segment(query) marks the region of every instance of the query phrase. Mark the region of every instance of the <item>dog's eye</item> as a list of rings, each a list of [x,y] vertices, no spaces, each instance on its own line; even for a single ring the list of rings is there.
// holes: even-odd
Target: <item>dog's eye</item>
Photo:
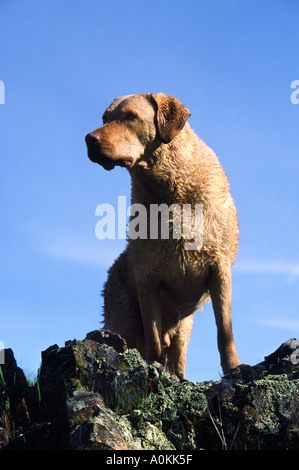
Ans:
[[[126,121],[127,120],[132,121],[136,119],[136,115],[135,114],[131,112],[127,112],[124,117]]]

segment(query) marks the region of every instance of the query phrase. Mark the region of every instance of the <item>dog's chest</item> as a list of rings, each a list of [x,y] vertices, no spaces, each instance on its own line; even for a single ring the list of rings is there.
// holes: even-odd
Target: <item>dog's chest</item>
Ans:
[[[164,244],[157,240],[157,243],[151,242],[149,248],[146,243],[131,243],[134,255],[132,260],[136,277],[144,280],[146,284],[151,285],[158,290],[163,303],[167,304],[176,308],[193,307],[200,302],[202,296],[206,290],[209,266],[204,257],[193,254],[187,254],[183,251],[173,242]]]

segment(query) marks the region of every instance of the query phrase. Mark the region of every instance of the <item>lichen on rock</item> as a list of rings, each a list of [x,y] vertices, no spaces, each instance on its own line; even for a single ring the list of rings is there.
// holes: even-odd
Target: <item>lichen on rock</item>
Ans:
[[[248,370],[227,375],[217,382],[181,382],[157,363],[146,363],[136,350],[129,350],[124,340],[117,335],[104,330],[96,330],[87,334],[86,339],[67,341],[64,347],[53,345],[42,353],[42,362],[37,382],[29,386],[22,371],[17,365],[12,350],[7,350],[7,363],[1,367],[0,388],[0,448],[19,449],[138,450],[176,450],[191,451],[201,449],[272,450],[299,449],[299,372],[297,340],[292,339],[284,343],[263,361]]]

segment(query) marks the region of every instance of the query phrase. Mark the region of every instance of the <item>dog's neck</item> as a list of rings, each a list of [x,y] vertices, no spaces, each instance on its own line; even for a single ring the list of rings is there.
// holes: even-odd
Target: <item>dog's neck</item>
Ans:
[[[191,153],[198,154],[193,145],[205,145],[199,138],[195,139],[188,139],[190,133],[195,134],[187,123],[182,131],[168,144],[160,144],[146,154],[144,159],[141,159],[130,171],[132,183],[132,203],[140,203],[146,206],[150,204],[160,204],[165,203],[169,205],[175,203],[182,204],[189,199],[191,204],[193,199],[199,200],[198,193],[201,191],[199,186],[196,191],[187,184],[189,180],[191,185],[193,172],[200,172],[204,173],[201,163],[199,159],[191,164],[185,156]]]

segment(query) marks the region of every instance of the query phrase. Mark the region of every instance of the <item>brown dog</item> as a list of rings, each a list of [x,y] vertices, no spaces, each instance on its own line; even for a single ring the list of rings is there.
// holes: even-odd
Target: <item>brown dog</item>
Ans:
[[[119,334],[126,339],[129,347],[138,349],[145,359],[166,364],[179,378],[184,378],[187,347],[191,332],[194,312],[200,309],[207,300],[212,300],[217,327],[219,352],[224,373],[243,368],[237,354],[232,332],[231,309],[231,265],[237,252],[238,236],[238,226],[236,210],[230,194],[228,180],[216,156],[192,130],[187,122],[191,114],[177,99],[161,93],[154,94],[130,95],[115,99],[103,116],[104,125],[86,136],[89,158],[109,170],[119,165],[129,169],[132,181],[132,203],[142,205],[146,211],[146,236],[129,237],[127,248],[114,263],[110,270],[104,290],[104,306],[105,328]],[[188,203],[194,212],[196,204],[203,208],[202,243],[197,249],[186,249],[186,236],[174,237],[174,216],[168,220],[170,237],[156,236],[156,230],[151,231],[151,208],[162,204],[169,208],[174,204],[182,209]]]

